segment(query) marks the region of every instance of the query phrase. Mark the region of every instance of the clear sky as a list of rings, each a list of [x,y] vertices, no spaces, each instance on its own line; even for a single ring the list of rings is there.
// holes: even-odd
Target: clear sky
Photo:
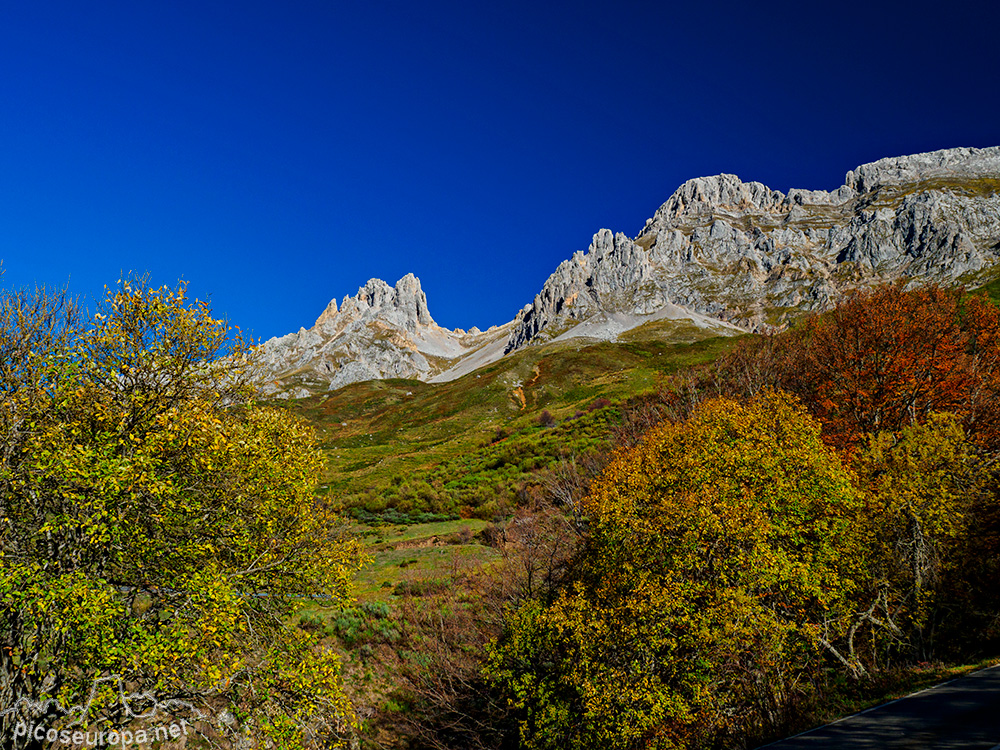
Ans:
[[[450,328],[506,323],[537,292],[551,271],[604,227],[633,235],[681,182],[725,171],[778,188],[835,189],[849,168],[878,158],[950,147],[1000,145],[1000,4],[992,2],[577,2],[327,2],[34,0],[0,4],[0,253],[4,287],[66,283],[74,294],[95,295],[124,271],[148,272],[156,284],[186,279],[194,296],[211,299],[215,311],[262,339],[310,326],[331,298],[353,293],[371,276],[393,282],[409,271],[421,278],[433,317]]]

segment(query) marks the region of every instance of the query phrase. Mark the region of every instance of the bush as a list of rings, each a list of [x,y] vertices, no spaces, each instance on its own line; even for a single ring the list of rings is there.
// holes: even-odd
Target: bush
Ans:
[[[536,420],[537,424],[543,428],[550,428],[556,425],[556,421],[552,414],[547,410],[543,410]]]
[[[587,412],[590,412],[610,406],[611,402],[607,398],[601,397],[591,402],[587,407]]]

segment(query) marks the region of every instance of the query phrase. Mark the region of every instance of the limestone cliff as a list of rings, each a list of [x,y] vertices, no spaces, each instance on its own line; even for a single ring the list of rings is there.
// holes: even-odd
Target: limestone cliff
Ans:
[[[330,302],[313,327],[264,343],[259,358],[269,391],[295,396],[363,380],[396,377],[443,381],[471,371],[531,343],[570,338],[613,339],[625,330],[662,318],[685,320],[708,336],[781,326],[796,314],[828,308],[848,290],[888,280],[977,284],[1000,275],[1000,147],[984,149],[961,148],[879,160],[848,172],[843,186],[834,191],[791,189],[787,194],[728,174],[687,180],[664,202],[635,237],[600,229],[586,252],[577,252],[558,266],[535,297],[511,322],[485,332],[444,329],[433,322],[419,280],[410,273],[392,287],[377,278],[369,281],[353,296]]]
[[[848,172],[844,185],[835,191],[790,190],[788,194],[727,174],[694,179],[683,184],[656,212],[634,239],[602,229],[596,234],[588,250],[559,265],[532,303],[518,314],[506,348],[507,352],[554,334],[565,336],[575,325],[610,311],[646,315],[669,303],[752,331],[783,324],[800,312],[827,308],[848,289],[888,280],[930,281],[975,284],[995,275],[1000,254],[1000,148],[972,149],[962,148],[877,161]]]
[[[265,393],[278,393],[286,397],[299,397],[318,390],[334,389],[353,382],[375,379],[398,378],[427,379],[448,368],[456,360],[473,353],[496,338],[505,338],[506,331],[450,330],[438,326],[431,317],[419,279],[408,273],[392,287],[380,279],[370,279],[353,297],[345,296],[339,306],[333,299],[311,328],[268,340],[260,348],[258,361],[263,373]]]

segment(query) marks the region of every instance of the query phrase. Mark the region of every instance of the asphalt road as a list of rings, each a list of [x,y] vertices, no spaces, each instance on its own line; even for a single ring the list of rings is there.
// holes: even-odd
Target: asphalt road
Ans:
[[[802,734],[764,746],[771,750],[866,750],[870,749],[909,750],[929,750],[939,748],[969,750],[1000,750],[1000,664],[954,680]]]

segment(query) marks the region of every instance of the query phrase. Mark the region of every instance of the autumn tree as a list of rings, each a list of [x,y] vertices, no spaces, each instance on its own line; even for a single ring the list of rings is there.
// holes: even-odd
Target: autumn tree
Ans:
[[[996,446],[1000,431],[1000,310],[983,295],[964,299],[963,289],[933,285],[907,290],[899,285],[885,285],[852,294],[829,312],[809,317],[793,330],[741,342],[716,368],[716,381],[723,392],[750,397],[768,387],[795,393],[824,426],[824,433],[832,444],[853,450],[867,435],[898,431],[907,426],[926,421],[932,413],[946,411],[958,414],[972,435],[986,444]]]
[[[170,715],[171,706],[199,707],[210,714],[228,706],[251,734],[286,748],[345,737],[353,716],[341,686],[338,658],[286,624],[304,596],[337,603],[346,597],[349,576],[360,560],[357,545],[341,537],[335,517],[313,494],[323,461],[312,430],[283,412],[257,406],[248,380],[248,347],[204,303],[188,301],[182,287],[153,289],[142,281],[126,280],[110,291],[94,316],[84,317],[66,296],[44,292],[6,294],[0,301],[0,686],[5,739],[18,721],[96,729],[128,725],[131,709],[120,701],[119,688]],[[84,705],[84,712],[66,714],[68,707]]]
[[[981,445],[995,451],[1000,449],[1000,307],[984,295],[976,295],[966,300],[962,320],[962,326],[966,336],[965,346],[967,359],[967,366],[973,374],[972,382],[959,411],[971,436]]]
[[[663,423],[635,447],[618,453],[584,504],[590,521],[590,537],[579,564],[579,575],[551,601],[530,600],[510,614],[505,633],[490,651],[487,672],[519,712],[523,745],[529,748],[682,748],[717,741],[728,733],[757,730],[780,722],[782,711],[802,674],[831,663],[856,676],[864,671],[863,663],[844,646],[863,578],[865,551],[857,521],[863,509],[861,499],[838,456],[820,440],[820,427],[791,397],[771,392],[748,404],[720,398],[702,404],[685,423]]]
[[[923,424],[908,426],[897,434],[881,433],[871,438],[855,459],[860,481],[868,494],[871,586],[868,611],[870,622],[876,625],[884,656],[894,653],[924,661],[935,657],[936,636],[954,618],[967,625],[963,610],[977,605],[966,596],[964,602],[954,589],[961,589],[966,575],[984,562],[966,553],[968,536],[978,536],[982,528],[978,523],[984,510],[995,504],[991,491],[990,463],[968,439],[955,414],[935,413]]]

